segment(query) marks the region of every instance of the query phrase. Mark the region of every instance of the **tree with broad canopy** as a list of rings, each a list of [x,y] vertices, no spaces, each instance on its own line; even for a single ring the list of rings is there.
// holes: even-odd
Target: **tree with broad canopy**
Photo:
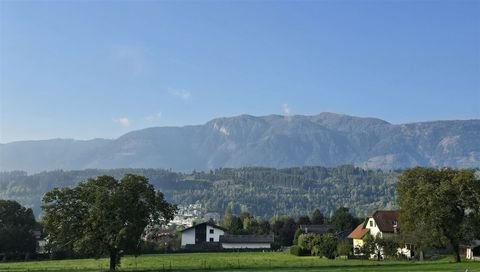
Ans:
[[[18,202],[11,200],[0,200],[0,253],[4,253],[3,258],[5,261],[8,256],[18,257],[18,255],[25,254],[26,258],[31,254],[35,253],[37,243],[35,238],[32,233],[33,230],[39,227],[35,220],[35,218],[31,209],[21,206]]]
[[[453,248],[456,262],[460,262],[459,245],[472,239],[479,238],[478,224],[480,216],[480,181],[473,170],[443,168],[445,169],[422,168],[418,167],[405,171],[400,178],[397,186],[398,200],[400,208],[400,215],[399,224],[402,235],[412,240],[420,250],[432,247],[443,247],[448,244]]]
[[[138,253],[141,245],[141,237],[148,228],[168,223],[175,216],[176,206],[169,204],[164,198],[163,193],[157,192],[145,177],[131,174],[127,174],[119,181],[110,176],[101,176],[81,182],[78,186],[71,188],[57,188],[47,193],[43,199],[43,204],[44,213],[43,222],[53,248],[63,249],[68,248],[79,254],[86,254],[98,257],[108,255],[110,259],[110,271],[114,271],[120,263],[120,258],[124,252]]]

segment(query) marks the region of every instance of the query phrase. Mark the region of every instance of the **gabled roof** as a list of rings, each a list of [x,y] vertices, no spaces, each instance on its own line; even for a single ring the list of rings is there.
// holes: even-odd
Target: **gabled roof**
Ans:
[[[390,210],[381,210],[373,212],[372,216],[381,232],[391,232],[391,233],[395,232],[395,227],[399,226],[398,225],[399,213],[398,211]]]
[[[202,223],[198,224],[197,224],[193,226],[182,230],[181,232],[185,232],[185,231],[199,227],[203,225],[211,226],[211,227],[223,230],[223,231],[227,231],[228,230],[224,228],[213,223],[209,221],[205,222]]]
[[[274,238],[273,234],[269,234],[265,235],[221,235],[219,239],[220,243],[272,243],[274,242]]]
[[[348,238],[355,239],[362,239],[368,232],[369,234],[369,229],[364,227],[364,223],[360,223],[348,236]]]

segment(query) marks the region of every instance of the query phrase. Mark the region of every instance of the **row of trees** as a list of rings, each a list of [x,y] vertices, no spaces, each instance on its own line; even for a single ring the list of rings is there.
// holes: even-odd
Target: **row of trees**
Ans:
[[[328,224],[332,233],[337,233],[343,231],[352,231],[361,220],[355,217],[350,213],[348,208],[342,207],[337,209],[334,213],[331,218],[327,218],[317,209],[310,215],[301,215],[296,218],[287,216],[274,216],[269,221],[260,217],[256,217],[247,212],[241,212],[238,216],[233,214],[232,210],[229,206],[225,212],[222,225],[232,234],[264,234],[273,233],[275,236],[275,242],[274,247],[289,246],[297,243],[296,239],[300,233],[299,229],[300,225],[317,225]]]
[[[453,250],[455,261],[460,263],[461,259],[459,248],[461,244],[467,244],[476,239],[480,239],[480,179],[474,170],[446,168],[442,169],[424,168],[416,168],[405,171],[401,176],[397,186],[398,201],[400,206],[399,235],[376,237],[365,235],[363,246],[359,253],[379,259],[384,257],[393,258],[399,255],[398,249],[406,244],[413,245],[420,253],[421,258],[423,258],[423,251],[436,248],[445,248],[449,247]],[[336,255],[340,255],[351,250],[343,242],[335,243],[335,237],[330,234],[301,234],[298,238],[297,246],[292,249],[292,253],[298,255],[304,253],[325,256],[331,258]]]
[[[148,229],[164,224],[173,218],[177,208],[165,200],[164,195],[156,190],[146,177],[128,174],[119,180],[109,176],[102,176],[84,181],[75,187],[55,189],[47,193],[43,199],[44,214],[42,223],[49,236],[50,246],[53,251],[67,251],[86,256],[100,257],[108,255],[110,259],[110,270],[115,270],[119,263],[121,256],[126,253],[137,254],[140,248],[142,235]],[[468,170],[415,168],[407,171],[402,175],[398,184],[398,198],[401,209],[401,215],[399,223],[403,241],[407,240],[421,249],[450,245],[455,252],[455,259],[460,262],[459,244],[480,236],[480,182],[474,171]],[[348,247],[343,243],[338,243],[334,234],[340,231],[351,231],[359,222],[349,212],[348,208],[338,208],[328,220],[317,210],[311,216],[287,217],[274,217],[269,221],[256,218],[247,213],[237,216],[227,208],[223,225],[233,233],[264,233],[273,232],[279,246],[291,246],[296,238],[297,243],[303,250],[309,250],[311,254],[331,257],[346,251]],[[32,211],[24,208],[14,201],[0,201],[0,252],[11,254],[22,252],[29,252],[32,238],[31,232],[36,226]],[[294,235],[300,224],[327,222],[332,226],[332,232],[318,236]],[[365,242],[364,253],[374,253],[381,247],[385,252],[398,246],[390,241],[373,240]],[[11,237],[23,237],[12,242]],[[340,172],[348,177],[348,171]]]
[[[349,256],[353,254],[354,250],[358,250],[355,254],[360,254],[364,256],[373,256],[378,260],[385,258],[395,258],[399,257],[398,249],[400,245],[399,241],[392,237],[387,237],[383,238],[379,236],[375,237],[369,234],[365,236],[363,246],[357,249],[353,249],[351,241],[340,239],[332,233],[318,234],[308,233],[306,234],[300,234],[297,239],[297,243],[291,248],[291,253],[298,256],[304,255],[319,256],[323,256],[332,259],[338,256]]]

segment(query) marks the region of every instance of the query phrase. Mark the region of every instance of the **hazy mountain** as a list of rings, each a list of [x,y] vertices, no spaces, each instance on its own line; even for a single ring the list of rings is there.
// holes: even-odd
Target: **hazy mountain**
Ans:
[[[313,116],[285,116],[273,115],[258,117],[243,115],[235,117],[214,119],[203,125],[179,127],[156,127],[131,132],[113,140],[96,139],[87,141],[63,140],[29,141],[0,144],[0,171],[13,170],[24,170],[30,172],[58,169],[110,168],[170,168],[181,171],[200,170],[224,167],[260,166],[275,167],[313,165],[334,166],[344,164],[353,164],[364,167],[375,168],[402,168],[416,166],[480,167],[480,120],[437,121],[396,125],[374,118],[362,118],[331,113],[323,113]]]

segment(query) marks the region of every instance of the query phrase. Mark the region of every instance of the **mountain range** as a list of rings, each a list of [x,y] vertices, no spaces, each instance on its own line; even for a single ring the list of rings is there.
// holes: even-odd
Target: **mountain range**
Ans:
[[[100,139],[86,140],[58,139],[34,141],[24,141],[0,144],[0,171],[23,170],[31,173],[57,169],[65,170],[95,168],[163,168],[181,171],[204,170],[218,168],[251,166],[284,167],[312,165],[333,166],[351,164],[365,168],[397,169],[417,166],[450,167],[480,167],[480,119],[424,122],[402,124],[392,124],[381,119],[356,117],[332,113],[321,113],[313,116],[296,115],[292,116],[271,115],[259,117],[244,115],[234,117],[214,119],[203,125],[176,127],[155,127],[129,132],[116,139]]]

